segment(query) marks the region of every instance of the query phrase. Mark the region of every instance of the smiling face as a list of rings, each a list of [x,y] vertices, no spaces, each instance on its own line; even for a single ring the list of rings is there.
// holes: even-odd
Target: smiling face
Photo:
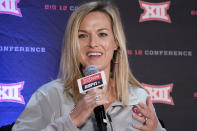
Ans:
[[[118,49],[117,48],[117,45],[115,41],[111,25],[111,21],[109,16],[106,14],[102,12],[96,11],[94,11],[85,16],[80,25],[78,33],[78,36],[80,48],[80,63],[82,64],[83,68],[87,67],[89,65],[94,65],[100,70],[104,70],[106,73],[110,71],[110,65],[114,50]]]

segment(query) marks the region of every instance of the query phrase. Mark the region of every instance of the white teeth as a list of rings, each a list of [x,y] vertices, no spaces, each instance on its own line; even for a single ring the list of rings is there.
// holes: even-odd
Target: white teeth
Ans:
[[[103,54],[100,53],[88,53],[88,56],[99,56]]]

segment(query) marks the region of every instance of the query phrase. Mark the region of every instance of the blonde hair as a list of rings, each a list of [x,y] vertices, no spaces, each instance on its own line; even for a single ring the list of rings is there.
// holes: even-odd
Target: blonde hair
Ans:
[[[89,13],[95,11],[100,11],[105,13],[111,18],[112,28],[115,40],[116,40],[118,45],[118,49],[114,54],[111,64],[113,80],[114,80],[115,84],[114,86],[115,88],[117,99],[119,99],[125,106],[128,102],[128,86],[129,86],[128,82],[133,85],[135,86],[142,87],[141,85],[135,78],[132,74],[130,70],[127,56],[126,43],[125,35],[123,29],[123,27],[121,21],[119,12],[116,6],[115,6],[111,3],[107,2],[95,1],[96,2],[92,2],[86,3],[82,5],[73,12],[69,20],[66,31],[64,37],[62,48],[62,51],[60,65],[60,73],[59,71],[60,76],[64,83],[66,93],[71,93],[73,97],[76,102],[81,98],[81,96],[78,89],[77,83],[77,79],[81,78],[82,77],[82,73],[80,67],[79,56],[78,32],[80,24],[85,16]]]

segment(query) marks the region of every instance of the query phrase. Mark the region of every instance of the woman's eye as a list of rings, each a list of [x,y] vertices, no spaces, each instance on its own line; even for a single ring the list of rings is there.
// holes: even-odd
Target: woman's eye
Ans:
[[[85,34],[79,34],[79,36],[77,37],[82,38],[86,38],[88,36]]]
[[[99,36],[102,37],[106,37],[108,35],[105,33],[99,33]]]

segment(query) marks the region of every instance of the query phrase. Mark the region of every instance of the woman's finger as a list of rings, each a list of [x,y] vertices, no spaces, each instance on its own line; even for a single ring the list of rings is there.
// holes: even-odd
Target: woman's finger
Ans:
[[[132,116],[133,118],[143,124],[145,119],[143,118],[145,117],[139,116],[135,113],[133,113]]]
[[[132,126],[137,129],[141,131],[147,131],[147,127],[146,126],[142,126],[135,124],[132,125]]]
[[[139,111],[144,117],[149,118],[151,117],[151,112],[149,108],[148,109],[148,105],[147,107],[144,103],[139,103],[137,107],[138,107]]]
[[[153,111],[154,110],[152,105],[152,101],[150,96],[148,96],[146,100],[146,105],[147,105],[149,109]]]

